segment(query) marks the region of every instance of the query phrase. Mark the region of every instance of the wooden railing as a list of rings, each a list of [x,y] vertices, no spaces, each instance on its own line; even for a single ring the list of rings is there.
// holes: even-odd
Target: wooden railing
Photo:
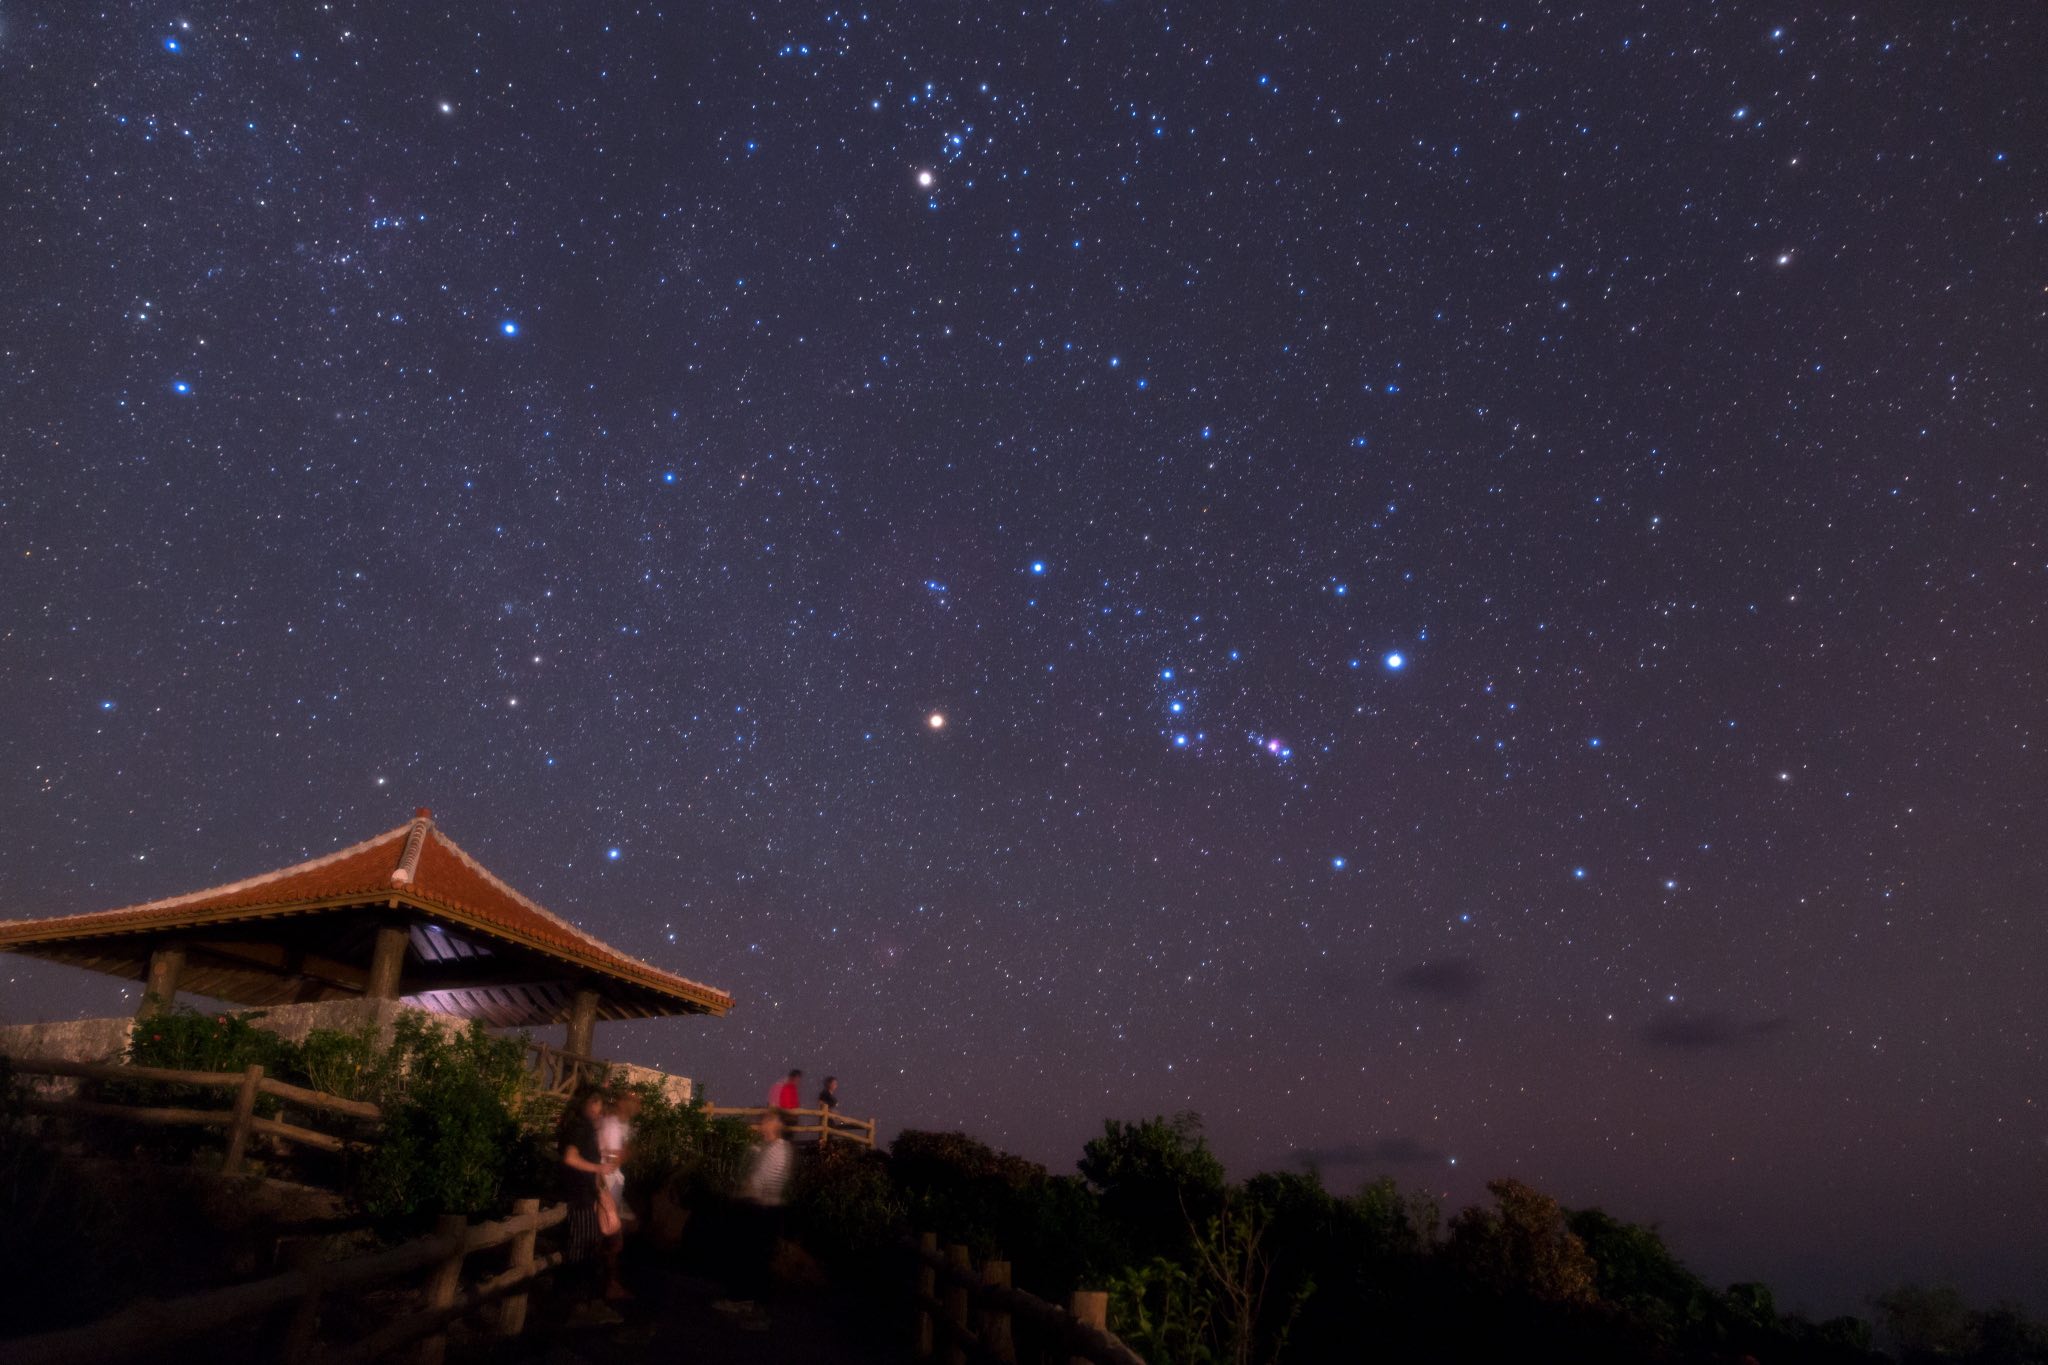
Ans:
[[[1019,1358],[1017,1339],[1019,1327],[1056,1355],[1065,1352],[1073,1365],[1145,1365],[1144,1359],[1107,1329],[1107,1293],[1100,1291],[1075,1291],[1066,1309],[1011,1286],[1011,1264],[998,1256],[975,1268],[966,1245],[949,1244],[941,1255],[936,1234],[926,1232],[915,1249],[915,1358],[920,1361],[941,1357],[950,1365],[963,1365],[969,1356],[1001,1365],[1015,1365]]]
[[[158,1107],[67,1097],[27,1096],[23,1106],[30,1111],[60,1115],[110,1118],[147,1125],[218,1127],[227,1128],[227,1150],[222,1169],[225,1174],[239,1174],[251,1134],[261,1134],[325,1151],[341,1151],[349,1144],[346,1138],[255,1114],[256,1097],[264,1094],[299,1106],[372,1122],[382,1119],[378,1106],[279,1081],[265,1075],[263,1066],[253,1065],[238,1073],[204,1072],[26,1057],[7,1059],[13,1072],[23,1074],[236,1091],[232,1109]]]
[[[852,1118],[822,1109],[793,1109],[781,1111],[795,1120],[786,1126],[785,1133],[792,1141],[816,1141],[819,1145],[848,1141],[874,1147],[876,1143],[876,1120]],[[770,1107],[743,1107],[706,1105],[705,1114],[714,1117],[736,1117],[752,1122],[772,1111]]]
[[[17,1365],[88,1365],[162,1354],[167,1347],[294,1305],[272,1354],[291,1365],[318,1359],[324,1365],[363,1365],[413,1341],[422,1343],[415,1358],[424,1365],[439,1365],[444,1355],[446,1326],[486,1305],[500,1304],[489,1325],[496,1336],[516,1336],[524,1330],[529,1283],[561,1262],[561,1253],[535,1255],[536,1234],[565,1220],[566,1205],[542,1209],[536,1199],[518,1201],[512,1218],[472,1226],[462,1215],[443,1216],[432,1235],[383,1251],[343,1261],[318,1262],[302,1256],[292,1270],[269,1278],[172,1301],[139,1303],[91,1325],[21,1340],[0,1340],[0,1356]],[[348,1289],[364,1287],[428,1269],[416,1311],[390,1320],[368,1337],[350,1345],[321,1347],[316,1340],[322,1296]],[[505,1269],[462,1287],[463,1262],[475,1252],[510,1245]]]
[[[566,1051],[541,1041],[528,1041],[527,1046],[528,1070],[538,1091],[567,1098],[583,1083],[602,1086],[607,1082],[612,1064],[609,1060]]]

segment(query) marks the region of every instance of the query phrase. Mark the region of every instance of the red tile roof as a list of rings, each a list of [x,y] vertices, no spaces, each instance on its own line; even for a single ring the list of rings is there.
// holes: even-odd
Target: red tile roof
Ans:
[[[496,877],[440,832],[425,809],[410,822],[367,841],[300,864],[221,886],[142,904],[86,914],[0,922],[0,949],[283,914],[311,912],[369,901],[409,904],[482,932],[692,1003],[697,1008],[721,1015],[732,1007],[730,995],[629,957],[545,910]]]

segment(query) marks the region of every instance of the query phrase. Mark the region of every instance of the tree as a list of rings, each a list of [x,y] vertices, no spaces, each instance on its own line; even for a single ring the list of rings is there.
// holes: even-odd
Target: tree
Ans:
[[[1516,1293],[1554,1303],[1587,1304],[1597,1301],[1597,1269],[1582,1240],[1567,1225],[1564,1212],[1555,1200],[1514,1179],[1499,1179],[1487,1184],[1497,1208],[1467,1208],[1452,1221],[1447,1253],[1454,1264],[1478,1282],[1500,1293]]]
[[[1083,1177],[1100,1195],[1103,1214],[1129,1240],[1132,1263],[1161,1255],[1184,1260],[1191,1250],[1190,1229],[1199,1229],[1221,1209],[1225,1184],[1223,1167],[1202,1139],[1199,1115],[1185,1111],[1171,1118],[1158,1117],[1133,1123],[1107,1119],[1102,1136],[1087,1143],[1078,1167]]]

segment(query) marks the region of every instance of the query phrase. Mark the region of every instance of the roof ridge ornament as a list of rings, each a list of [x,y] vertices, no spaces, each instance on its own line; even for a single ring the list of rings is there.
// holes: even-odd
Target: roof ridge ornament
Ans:
[[[413,882],[427,832],[432,826],[432,814],[429,808],[416,808],[415,817],[398,865],[391,874],[390,881],[394,887],[408,886]]]

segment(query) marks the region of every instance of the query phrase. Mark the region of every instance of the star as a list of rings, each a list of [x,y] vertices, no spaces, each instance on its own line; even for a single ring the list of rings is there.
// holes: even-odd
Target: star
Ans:
[[[1406,660],[1400,652],[1389,652],[1384,659],[1384,667],[1390,671],[1401,671],[1405,666]]]
[[[500,322],[499,329],[503,335],[509,338],[518,336],[521,330],[520,325],[516,320],[507,319]]]
[[[926,721],[928,728],[934,731],[944,730],[948,723],[948,719],[942,712],[934,711],[927,716]]]
[[[917,173],[916,182],[922,188],[931,188],[935,183],[936,178],[933,172],[929,170],[922,170]]]

